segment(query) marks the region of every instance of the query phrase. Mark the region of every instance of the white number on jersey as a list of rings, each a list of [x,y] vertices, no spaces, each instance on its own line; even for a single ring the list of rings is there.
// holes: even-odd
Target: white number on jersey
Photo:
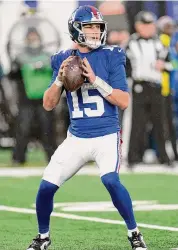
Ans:
[[[85,88],[81,88],[82,97],[83,101],[84,104],[95,103],[97,107],[96,106],[96,110],[94,110],[90,108],[84,108],[84,111],[80,110],[78,98],[77,93],[76,91],[72,92],[71,93],[73,105],[74,110],[72,112],[72,118],[81,118],[84,116],[84,112],[88,117],[93,117],[102,116],[105,111],[104,109],[104,105],[103,98],[98,95],[94,96],[89,96],[88,91],[89,90]]]

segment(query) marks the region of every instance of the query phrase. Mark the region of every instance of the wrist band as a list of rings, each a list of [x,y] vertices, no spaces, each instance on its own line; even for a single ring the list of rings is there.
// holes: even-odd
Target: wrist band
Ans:
[[[58,78],[58,76],[57,76],[54,83],[56,85],[59,87],[62,87],[63,85],[63,84]]]
[[[93,84],[93,86],[97,88],[97,89],[103,97],[106,97],[112,93],[113,89],[110,85],[97,76],[96,77],[96,78]]]

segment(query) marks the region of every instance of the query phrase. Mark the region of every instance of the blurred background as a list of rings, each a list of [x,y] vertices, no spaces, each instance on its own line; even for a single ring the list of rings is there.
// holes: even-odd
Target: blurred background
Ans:
[[[152,121],[148,121],[145,127],[144,136],[145,140],[141,141],[139,147],[141,152],[139,160],[127,160],[137,140],[131,136],[131,129],[136,129],[133,126],[132,113],[139,111],[133,109],[132,100],[129,107],[126,111],[121,113],[123,142],[122,147],[122,158],[123,164],[127,169],[132,169],[138,165],[143,164],[148,167],[161,164],[168,169],[176,167],[178,158],[177,149],[178,127],[178,98],[177,94],[178,74],[178,45],[177,27],[178,19],[178,1],[121,1],[117,0],[113,1],[47,1],[43,0],[35,1],[17,1],[0,1],[0,31],[1,35],[0,44],[0,166],[4,167],[25,166],[45,166],[57,146],[65,139],[68,125],[69,125],[69,117],[67,108],[65,94],[61,100],[60,104],[53,112],[45,112],[42,107],[42,98],[44,91],[48,85],[51,77],[50,60],[51,55],[58,51],[74,47],[74,45],[70,39],[68,33],[68,19],[74,9],[78,6],[88,4],[96,6],[103,15],[108,24],[108,32],[107,43],[111,45],[115,44],[121,46],[126,52],[128,58],[131,62],[131,69],[135,68],[132,59],[129,55],[130,50],[129,45],[133,38],[133,33],[140,33],[136,27],[136,23],[148,24],[143,20],[136,20],[135,18],[140,11],[147,11],[155,16],[154,24],[156,28],[156,34],[163,46],[161,50],[166,51],[172,69],[166,70],[170,79],[167,83],[169,91],[165,95],[162,91],[163,102],[161,110],[165,114],[160,118],[163,125],[164,141],[162,142],[165,146],[169,160],[159,161],[160,157],[158,144],[159,142],[154,135],[154,127]],[[128,75],[128,79],[131,96],[132,96],[134,79],[133,74]],[[163,101],[165,96],[169,96],[169,101]],[[170,116],[167,115],[167,107],[169,107],[168,112]],[[166,56],[161,60],[166,61]]]

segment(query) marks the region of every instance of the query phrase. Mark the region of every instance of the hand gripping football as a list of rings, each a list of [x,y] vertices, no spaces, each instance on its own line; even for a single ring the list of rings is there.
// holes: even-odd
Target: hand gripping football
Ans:
[[[85,77],[82,74],[83,71],[82,66],[82,59],[78,56],[74,56],[71,61],[68,62],[67,66],[65,66],[64,72],[62,76],[62,81],[66,90],[71,91],[69,92],[75,91],[81,87],[84,82]]]

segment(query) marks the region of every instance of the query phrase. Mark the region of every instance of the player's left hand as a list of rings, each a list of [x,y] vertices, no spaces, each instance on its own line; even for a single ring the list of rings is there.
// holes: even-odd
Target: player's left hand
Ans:
[[[92,69],[86,57],[85,59],[84,57],[82,67],[84,71],[83,70],[83,75],[87,77],[90,83],[94,83],[94,82],[96,78],[95,74]]]

